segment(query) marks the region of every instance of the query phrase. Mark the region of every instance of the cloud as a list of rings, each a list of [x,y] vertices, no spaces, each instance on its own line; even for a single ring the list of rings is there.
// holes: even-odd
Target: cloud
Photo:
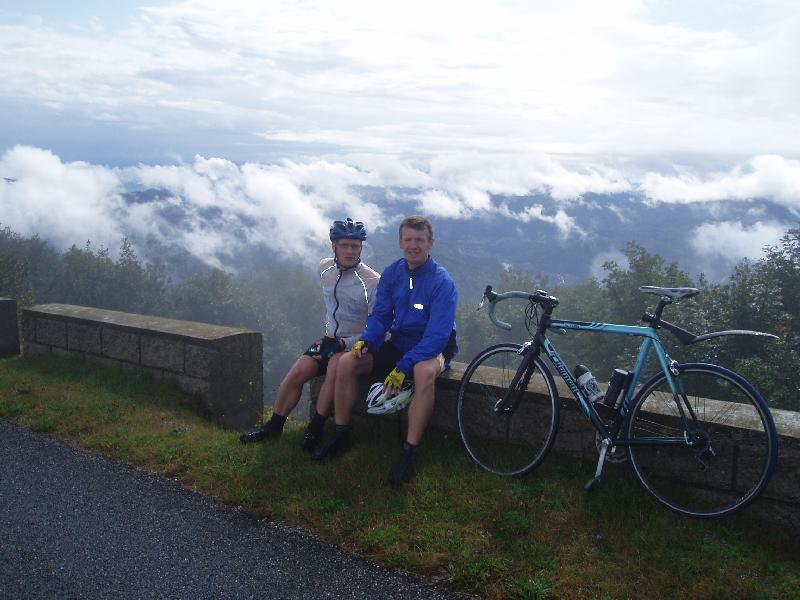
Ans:
[[[330,220],[349,216],[366,222],[370,232],[390,227],[399,209],[405,212],[409,206],[434,218],[457,219],[503,218],[522,224],[537,221],[550,224],[558,239],[584,239],[589,235],[578,224],[576,211],[586,210],[585,194],[594,193],[592,211],[606,208],[619,215],[619,209],[603,206],[604,194],[627,194],[628,201],[707,203],[708,222],[692,234],[694,250],[710,261],[760,255],[763,245],[776,242],[790,224],[768,220],[762,206],[756,202],[747,216],[749,227],[726,219],[725,200],[769,199],[781,203],[800,215],[800,162],[773,155],[755,157],[725,170],[702,176],[693,171],[672,167],[670,173],[629,171],[600,163],[589,165],[539,155],[505,156],[456,153],[426,161],[355,155],[350,162],[315,157],[271,163],[249,162],[238,164],[225,158],[196,156],[191,163],[110,168],[78,161],[64,161],[50,150],[18,145],[0,156],[0,185],[0,222],[26,236],[38,234],[62,248],[89,240],[115,249],[126,234],[140,243],[158,242],[159,246],[181,248],[207,264],[232,270],[236,256],[263,248],[288,259],[313,264],[325,249]],[[151,190],[146,200],[131,201],[123,194],[137,190]],[[556,202],[542,202],[548,196]]]
[[[651,200],[660,202],[687,203],[726,200],[730,199],[747,200],[762,198],[770,199],[782,204],[800,214],[800,161],[792,160],[776,155],[764,155],[755,157],[724,172],[716,172],[705,176],[699,175],[692,169],[679,167],[677,175],[665,175],[657,173],[647,173],[642,179],[640,189]]]
[[[166,156],[232,156],[238,163],[313,156],[367,153],[412,159],[440,157],[454,151],[514,155],[546,154],[582,157],[591,165],[598,156],[648,156],[725,153],[740,157],[772,153],[790,156],[800,155],[800,131],[795,112],[800,100],[800,18],[796,6],[737,2],[738,21],[699,18],[711,9],[639,0],[571,0],[557,3],[410,1],[395,5],[348,0],[338,2],[277,0],[271,2],[188,0],[139,9],[123,26],[100,28],[87,16],[82,29],[63,26],[49,18],[0,25],[0,61],[4,66],[0,110],[29,111],[58,130],[60,140],[78,139],[77,132],[111,125],[132,143],[130,161],[164,162]],[[76,146],[63,141],[56,151],[69,156]],[[115,147],[120,136],[108,135],[107,146]],[[2,148],[21,142],[0,137]],[[677,9],[661,15],[665,4]],[[563,189],[551,181],[557,196]]]
[[[286,161],[279,165],[245,164],[240,167],[229,161],[217,158],[209,159],[197,156],[193,164],[169,167],[141,166],[126,170],[126,176],[132,183],[167,190],[181,198],[184,219],[180,225],[184,233],[179,243],[204,261],[222,267],[224,257],[235,254],[248,246],[268,248],[284,257],[313,262],[324,245],[331,220],[350,215],[366,222],[373,229],[383,225],[382,213],[374,203],[364,201],[352,191],[352,187],[370,182],[370,176],[346,165],[318,161],[302,164]],[[165,201],[148,205],[156,214],[165,208]],[[214,209],[219,213],[209,216],[208,209]]]
[[[465,217],[464,206],[460,200],[450,195],[439,190],[428,190],[417,196],[420,212],[431,217],[438,217],[456,219]]]
[[[718,260],[730,263],[737,259],[745,257],[757,259],[764,255],[763,250],[765,246],[777,244],[786,231],[786,225],[778,222],[758,222],[748,228],[737,221],[708,222],[696,228],[690,237],[692,246],[708,265]]]
[[[543,205],[534,205],[529,207],[524,211],[515,215],[509,215],[518,219],[522,222],[528,222],[532,220],[538,220],[555,225],[562,239],[566,239],[569,235],[574,233],[581,237],[586,237],[585,232],[576,224],[575,219],[571,217],[562,209],[558,209],[555,214],[551,216],[545,214]]]
[[[604,278],[608,273],[603,267],[604,263],[613,262],[624,269],[629,268],[629,262],[626,256],[619,250],[609,250],[595,255],[592,259],[590,265],[590,275],[600,280]]]
[[[122,189],[120,179],[114,172],[102,167],[81,162],[65,163],[50,151],[17,145],[0,156],[0,171],[6,179],[0,180],[0,222],[24,236],[40,235],[62,248],[75,244],[81,245],[88,239],[103,245],[118,245],[123,235],[120,227],[119,216],[124,206],[120,193]]]
[[[371,182],[371,176],[349,166],[318,161],[301,164],[286,161],[279,165],[246,164],[239,166],[225,159],[197,157],[190,165],[144,166],[115,169],[79,162],[64,162],[51,151],[19,145],[0,156],[2,224],[25,236],[39,235],[62,248],[89,239],[95,244],[116,248],[126,234],[142,243],[151,239],[167,247],[180,247],[211,266],[233,269],[231,258],[244,249],[264,247],[290,259],[314,262],[326,244],[330,220],[350,215],[368,223],[373,230],[384,225],[382,212],[376,204],[364,200],[353,192],[353,187]],[[125,190],[158,190],[158,195],[145,202],[126,202],[122,195]]]

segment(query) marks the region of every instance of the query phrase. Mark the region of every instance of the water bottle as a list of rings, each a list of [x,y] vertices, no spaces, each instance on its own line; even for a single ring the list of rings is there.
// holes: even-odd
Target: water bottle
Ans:
[[[575,367],[574,376],[579,387],[590,403],[594,403],[603,397],[603,394],[595,378],[586,366],[580,364]]]
[[[616,405],[621,392],[625,387],[625,383],[629,375],[627,371],[620,369],[614,369],[607,388],[603,401],[606,406],[613,409]]]

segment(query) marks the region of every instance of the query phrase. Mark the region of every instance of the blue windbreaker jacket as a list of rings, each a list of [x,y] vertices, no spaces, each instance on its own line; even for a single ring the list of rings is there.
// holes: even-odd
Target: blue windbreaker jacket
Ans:
[[[444,351],[455,328],[455,316],[457,304],[457,290],[451,277],[445,269],[429,257],[425,263],[413,271],[409,270],[405,258],[399,259],[384,270],[379,281],[374,306],[361,339],[367,342],[372,352],[377,352],[384,343],[386,331],[391,333],[391,344],[405,354],[397,364],[397,368],[408,376],[413,373],[413,367],[416,363],[433,358]],[[453,347],[452,356],[457,352],[457,347]]]

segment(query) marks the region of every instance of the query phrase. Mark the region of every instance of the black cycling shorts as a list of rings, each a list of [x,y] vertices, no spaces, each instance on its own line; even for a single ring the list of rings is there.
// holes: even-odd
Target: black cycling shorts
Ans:
[[[316,341],[314,344],[310,345],[303,355],[321,358],[317,361],[318,367],[317,376],[322,376],[326,374],[329,360],[331,356],[340,350],[331,348],[325,346],[321,347]]]
[[[373,366],[371,375],[377,378],[384,379],[396,366],[398,361],[403,357],[404,353],[400,351],[390,343],[386,341],[377,352],[372,353],[373,359]]]

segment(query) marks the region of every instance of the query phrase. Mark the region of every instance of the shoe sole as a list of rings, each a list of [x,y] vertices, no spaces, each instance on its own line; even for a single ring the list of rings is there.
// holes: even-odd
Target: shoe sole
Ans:
[[[322,461],[334,458],[341,455],[345,453],[351,449],[351,444],[349,443],[344,447],[338,447],[338,445],[327,450],[323,453],[320,454],[316,453],[311,458],[316,461]]]

